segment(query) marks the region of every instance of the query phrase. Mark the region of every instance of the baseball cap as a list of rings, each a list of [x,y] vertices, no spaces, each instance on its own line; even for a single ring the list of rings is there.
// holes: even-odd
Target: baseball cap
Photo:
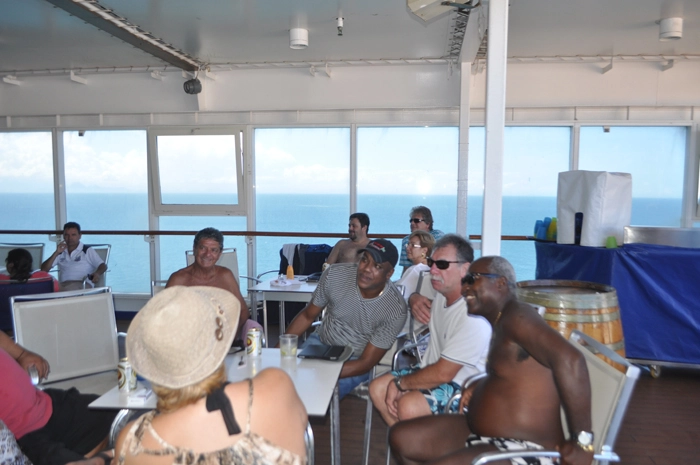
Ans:
[[[358,252],[366,251],[372,256],[376,263],[388,262],[393,267],[395,267],[398,261],[398,252],[395,246],[389,241],[385,239],[374,239],[369,242],[367,246]]]

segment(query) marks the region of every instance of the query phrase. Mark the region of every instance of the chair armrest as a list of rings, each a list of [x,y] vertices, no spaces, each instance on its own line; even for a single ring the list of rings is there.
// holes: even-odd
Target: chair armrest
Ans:
[[[257,275],[256,279],[258,279],[259,281],[263,281],[260,278],[263,276],[267,274],[274,273],[279,273],[279,270],[268,270],[270,271],[266,271]]]
[[[262,282],[261,280],[257,278],[244,275],[240,275],[239,278],[244,279],[246,279],[253,282],[254,284],[258,284]]]
[[[446,405],[452,405],[454,401],[461,399],[463,391],[467,389],[480,380],[486,377],[488,373],[478,373],[467,378],[462,382],[461,389],[455,392],[450,398]]]
[[[481,465],[492,462],[502,460],[507,460],[515,458],[536,457],[543,457],[560,458],[560,453],[556,451],[540,450],[521,450],[523,451],[501,452],[487,452],[475,457],[471,464],[472,465]],[[600,453],[594,454],[594,460],[602,462],[619,462],[620,460],[619,456],[611,450],[604,450]]]

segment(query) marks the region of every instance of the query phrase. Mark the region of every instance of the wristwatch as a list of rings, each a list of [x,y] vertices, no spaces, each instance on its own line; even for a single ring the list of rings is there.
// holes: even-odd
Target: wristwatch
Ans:
[[[400,392],[406,392],[409,390],[407,389],[402,388],[401,383],[402,376],[398,376],[393,379],[395,385]]]
[[[592,432],[582,431],[577,434],[577,445],[587,452],[594,452],[594,435]]]

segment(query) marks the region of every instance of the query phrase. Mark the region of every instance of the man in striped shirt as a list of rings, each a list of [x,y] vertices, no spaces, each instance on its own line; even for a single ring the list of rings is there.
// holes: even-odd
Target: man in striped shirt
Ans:
[[[404,325],[407,313],[406,305],[402,295],[390,279],[398,260],[398,251],[392,243],[384,239],[375,239],[357,253],[361,254],[359,263],[341,263],[332,265],[324,271],[310,302],[295,318],[287,329],[287,333],[301,335],[306,331],[326,307],[326,312],[319,329],[308,338],[306,344],[350,345],[353,349],[353,356],[344,364],[340,375],[339,390],[341,398],[362,382],[368,379],[371,368],[376,365],[391,346]]]

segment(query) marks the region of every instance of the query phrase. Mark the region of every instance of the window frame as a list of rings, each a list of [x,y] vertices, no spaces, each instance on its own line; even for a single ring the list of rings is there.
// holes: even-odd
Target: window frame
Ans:
[[[152,189],[153,216],[243,216],[248,215],[247,202],[247,192],[244,182],[243,135],[246,131],[246,125],[239,126],[211,127],[207,126],[201,127],[178,127],[148,128],[148,136],[149,182]],[[238,204],[163,204],[162,197],[157,139],[160,136],[187,136],[190,135],[222,135],[235,136],[235,158],[234,162],[236,171]]]

